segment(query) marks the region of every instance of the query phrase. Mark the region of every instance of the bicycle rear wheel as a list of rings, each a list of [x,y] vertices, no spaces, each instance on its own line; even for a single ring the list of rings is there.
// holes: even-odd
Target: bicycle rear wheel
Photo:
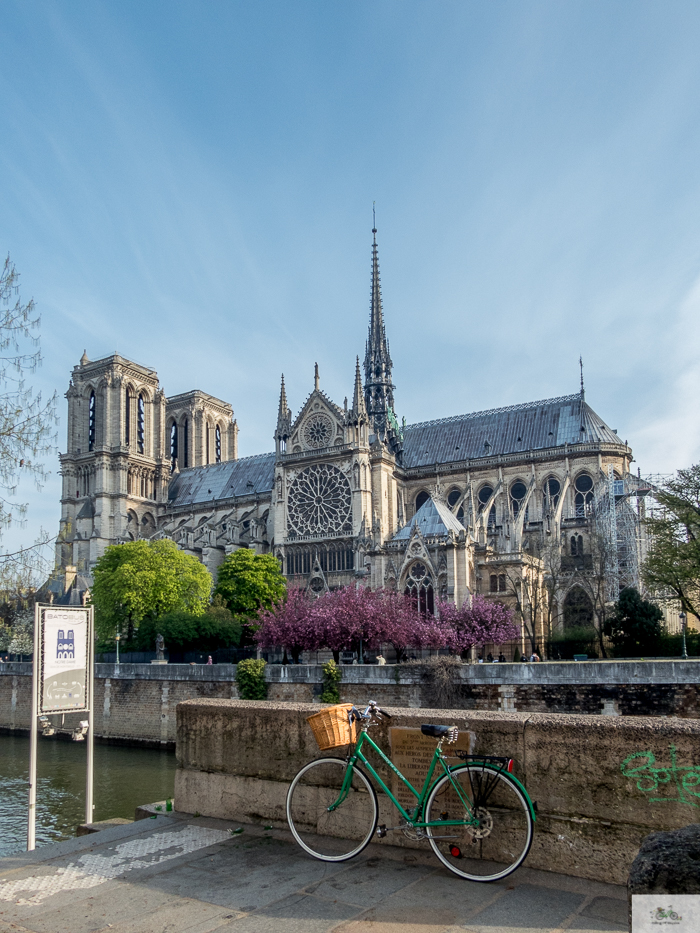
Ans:
[[[425,822],[465,819],[463,825],[425,827],[433,851],[446,867],[459,876],[473,881],[490,882],[507,876],[520,866],[530,850],[533,834],[533,822],[527,797],[508,774],[486,764],[470,763],[451,770],[451,777],[472,809],[471,814],[446,774],[439,780],[430,794],[425,809]]]
[[[378,813],[376,793],[367,776],[355,765],[348,794],[332,811],[328,809],[339,799],[347,768],[347,761],[335,758],[327,758],[313,761],[300,770],[291,783],[287,796],[286,809],[289,826],[297,842],[308,854],[325,861],[344,861],[360,853],[371,840],[376,828]]]

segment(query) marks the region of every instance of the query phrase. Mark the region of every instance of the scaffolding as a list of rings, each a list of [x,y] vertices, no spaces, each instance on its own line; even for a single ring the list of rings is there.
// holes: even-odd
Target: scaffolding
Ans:
[[[606,474],[602,473],[595,487],[592,508],[594,526],[601,543],[602,552],[601,557],[604,562],[608,602],[616,602],[621,590],[627,587],[633,587],[641,591],[640,569],[646,556],[647,542],[644,521],[649,497],[653,498],[654,491],[660,485],[646,478],[626,472],[621,478],[615,474],[611,463]]]

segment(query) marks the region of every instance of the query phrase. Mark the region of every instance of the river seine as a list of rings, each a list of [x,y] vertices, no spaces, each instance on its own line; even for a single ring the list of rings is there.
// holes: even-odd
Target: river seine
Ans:
[[[94,821],[116,817],[133,818],[135,807],[172,796],[175,771],[175,752],[103,745],[95,745],[94,778]],[[86,761],[86,747],[84,742],[79,743],[39,737],[38,743],[36,847],[75,836],[77,826],[84,821]],[[29,743],[29,738],[0,734],[0,856],[26,849]]]

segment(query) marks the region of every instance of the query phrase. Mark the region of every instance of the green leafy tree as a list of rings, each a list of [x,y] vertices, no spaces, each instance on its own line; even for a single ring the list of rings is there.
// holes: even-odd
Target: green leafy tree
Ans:
[[[152,619],[177,610],[191,613],[196,616],[204,615],[210,597],[212,581],[210,573],[196,558],[181,551],[174,542],[164,539],[153,541],[139,540],[109,547],[95,565],[92,598],[96,612],[96,628],[101,639],[110,640],[118,632],[131,641],[143,620]]]
[[[648,589],[660,597],[671,596],[679,600],[684,610],[696,616],[700,617],[700,463],[685,470],[679,470],[676,476],[654,493],[660,509],[653,511],[646,520],[650,543],[642,574],[644,582]]]
[[[232,614],[248,620],[255,620],[261,609],[270,609],[274,603],[283,599],[286,593],[286,583],[277,560],[273,555],[259,555],[247,548],[240,548],[227,557],[219,569],[216,589],[216,593],[225,599]]]
[[[171,612],[157,618],[148,618],[143,620],[139,628],[137,640],[139,647],[143,650],[152,650],[157,634],[162,634],[167,648],[184,651],[210,651],[239,644],[243,628],[239,619],[234,619],[229,611],[220,605],[211,605],[203,615],[196,615],[190,612],[177,611]]]
[[[613,613],[605,623],[605,634],[610,637],[618,655],[631,655],[652,653],[662,634],[661,622],[664,616],[658,606],[651,602],[642,598],[636,588],[629,587],[622,590],[617,601],[613,607]]]

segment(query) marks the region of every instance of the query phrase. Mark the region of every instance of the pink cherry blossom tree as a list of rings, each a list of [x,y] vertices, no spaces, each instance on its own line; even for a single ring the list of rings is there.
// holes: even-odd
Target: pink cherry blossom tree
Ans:
[[[460,608],[448,600],[440,600],[438,607],[439,618],[451,627],[452,631],[450,647],[459,652],[465,651],[476,645],[490,643],[499,644],[518,637],[520,632],[513,619],[513,612],[500,602],[488,599],[480,595],[474,595],[469,606],[466,601]]]
[[[285,597],[273,604],[270,610],[261,611],[258,621],[260,626],[253,639],[262,648],[281,647],[290,652],[295,663],[299,662],[301,650],[313,650],[318,647],[318,638],[315,622],[314,605],[304,590],[298,587],[289,587]]]
[[[390,643],[395,650],[397,662],[404,660],[408,648],[421,646],[424,636],[425,622],[414,601],[408,596],[390,589],[385,589],[374,592],[376,619],[374,646],[378,647],[383,643]]]

